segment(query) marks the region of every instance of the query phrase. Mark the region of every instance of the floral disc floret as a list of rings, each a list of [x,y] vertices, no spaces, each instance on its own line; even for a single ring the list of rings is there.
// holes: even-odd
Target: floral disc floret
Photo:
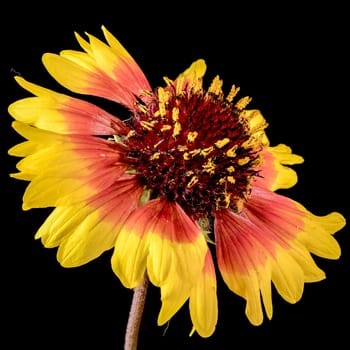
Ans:
[[[252,178],[258,175],[257,167],[261,164],[260,154],[261,150],[261,137],[257,139],[257,135],[267,126],[264,121],[253,131],[243,109],[250,99],[245,97],[236,103],[232,101],[234,95],[239,90],[234,87],[225,99],[220,86],[222,82],[216,76],[207,92],[184,84],[182,89],[176,83],[169,81],[167,88],[159,88],[153,93],[149,93],[148,103],[139,102],[133,117],[129,122],[132,131],[128,135],[124,141],[129,148],[128,157],[133,169],[139,176],[141,183],[151,192],[153,197],[164,196],[169,200],[178,202],[188,215],[195,219],[211,216],[214,212],[223,208],[230,208],[238,212],[242,203],[250,192]]]

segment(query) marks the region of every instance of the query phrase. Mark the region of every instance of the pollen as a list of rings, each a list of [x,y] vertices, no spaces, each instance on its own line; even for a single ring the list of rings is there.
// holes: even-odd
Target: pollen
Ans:
[[[250,157],[246,156],[248,157],[241,158],[237,160],[237,164],[241,166],[245,165],[250,161]]]
[[[153,124],[147,121],[141,121],[141,125],[146,129],[148,130],[152,130],[153,126]]]
[[[236,157],[237,153],[236,155],[236,150],[238,149],[238,145],[235,145],[231,147],[226,153],[227,156],[231,158],[232,158]]]
[[[222,94],[222,88],[223,82],[220,78],[219,80],[219,76],[216,76],[213,80],[208,90],[209,93],[213,93],[214,95],[218,95]]]
[[[188,181],[187,187],[189,188],[193,187],[196,183],[198,183],[199,180],[197,176],[193,176],[189,182]]]
[[[203,157],[207,157],[214,149],[214,147],[212,146],[208,147],[205,147],[207,148],[201,150],[200,153]]]
[[[183,93],[184,78],[185,77],[181,76],[177,79],[176,86],[176,94],[177,96],[181,96],[182,92]]]
[[[187,142],[190,143],[194,142],[197,136],[198,136],[198,132],[194,131],[192,131],[194,132],[190,131],[187,136]]]
[[[227,181],[231,183],[232,184],[236,183],[235,182],[235,178],[232,176],[227,176]]]
[[[166,104],[168,99],[168,95],[162,87],[159,87],[158,89],[158,93],[159,103],[158,101],[159,107],[159,113],[162,117],[166,115]]]
[[[231,141],[227,138],[225,138],[221,140],[218,140],[215,144],[216,147],[221,148],[222,148],[230,142]]]
[[[206,163],[202,166],[205,170],[206,171],[210,174],[214,174],[215,172],[215,168],[216,166],[212,159],[213,158],[209,158]]]
[[[251,99],[252,98],[247,96],[242,98],[235,104],[235,106],[238,110],[242,110],[250,103]]]
[[[187,160],[188,160],[201,153],[201,150],[199,149],[195,149],[189,152],[185,152],[183,156],[184,159]]]
[[[231,89],[229,93],[226,98],[226,99],[228,102],[232,102],[234,98],[238,93],[240,90],[240,88],[235,86],[236,85],[232,85]]]
[[[169,125],[166,124],[162,126],[160,130],[162,132],[172,129],[172,127],[173,126]]]

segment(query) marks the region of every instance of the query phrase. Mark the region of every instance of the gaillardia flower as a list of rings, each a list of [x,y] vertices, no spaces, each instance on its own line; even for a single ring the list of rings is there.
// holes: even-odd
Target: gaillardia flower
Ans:
[[[265,313],[270,320],[272,313],[272,287],[289,303],[296,303],[301,297],[305,283],[325,279],[325,273],[316,265],[312,255],[330,259],[340,258],[340,248],[333,235],[345,225],[344,217],[336,212],[317,217],[299,203],[276,192],[294,186],[298,175],[288,166],[304,162],[303,158],[293,153],[286,144],[271,145],[265,131],[267,123],[259,110],[247,109],[251,97],[236,98],[240,88],[233,86],[225,96],[222,89],[223,81],[216,75],[206,90],[202,85],[207,64],[200,58],[174,79],[164,77],[164,86],[153,89],[138,65],[115,37],[102,26],[106,43],[87,33],[88,42],[76,33],[76,38],[83,51],[65,50],[57,54],[47,53],[43,55],[43,63],[53,78],[64,87],[77,94],[90,95],[110,100],[125,107],[131,117],[123,120],[90,102],[50,90],[30,82],[19,76],[15,77],[19,85],[35,96],[15,101],[9,107],[14,129],[27,140],[9,149],[10,155],[24,158],[16,164],[19,172],[10,176],[30,182],[23,197],[23,209],[53,207],[51,213],[35,235],[47,248],[58,247],[57,258],[63,267],[81,266],[112,248],[111,267],[124,286],[132,289],[138,287],[146,276],[152,284],[160,288],[162,304],[158,318],[158,325],[164,324],[187,302],[194,330],[203,338],[212,335],[217,324],[218,312],[216,277],[217,270],[230,290],[246,300],[246,317],[254,325],[261,325]]]

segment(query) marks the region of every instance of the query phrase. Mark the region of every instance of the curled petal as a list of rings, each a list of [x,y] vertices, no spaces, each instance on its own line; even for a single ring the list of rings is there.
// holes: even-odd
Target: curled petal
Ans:
[[[162,306],[158,319],[158,324],[164,324],[172,317],[189,297],[192,287],[197,283],[202,270],[207,249],[207,245],[199,227],[188,217],[176,202],[169,202],[164,199],[156,199],[148,202],[134,211],[123,225],[117,239],[112,260],[112,268],[124,285],[129,288],[134,288],[140,284],[146,271],[147,271],[150,281],[161,289]]]
[[[293,154],[290,148],[284,144],[280,144],[273,147],[268,147],[263,150],[263,163],[260,170],[260,177],[256,177],[256,186],[258,186],[273,191],[284,188],[289,188],[293,186],[297,183],[297,175],[294,170],[286,165],[291,165],[303,163],[303,159],[301,156]]]

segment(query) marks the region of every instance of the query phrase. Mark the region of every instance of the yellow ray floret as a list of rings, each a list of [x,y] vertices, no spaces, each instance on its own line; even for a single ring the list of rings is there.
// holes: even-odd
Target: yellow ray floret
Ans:
[[[330,259],[337,259],[340,255],[340,248],[338,243],[332,235],[346,224],[344,217],[338,213],[331,213],[325,216],[316,216],[308,211],[298,203],[286,197],[267,191],[255,188],[250,199],[246,204],[241,215],[226,210],[216,214],[215,229],[217,253],[219,268],[226,283],[232,291],[246,299],[246,315],[252,324],[257,325],[262,324],[263,318],[262,300],[268,318],[272,318],[272,305],[271,282],[279,293],[288,303],[294,303],[301,299],[305,282],[316,282],[325,278],[325,274],[316,264],[311,254]]]
[[[170,319],[190,296],[190,292],[199,279],[207,250],[207,245],[199,227],[193,223],[176,203],[169,203],[165,200],[152,200],[136,210],[130,216],[123,226],[116,241],[112,262],[113,269],[124,285],[129,288],[134,288],[141,284],[144,274],[147,273],[151,282],[155,285],[160,287],[161,293],[162,306],[158,319],[158,324],[163,324]]]
[[[130,212],[134,210],[138,205],[143,189],[138,184],[132,175],[125,175],[118,180],[114,185],[92,197],[87,201],[80,202],[69,206],[60,207],[56,207],[36,233],[35,238],[41,240],[45,247],[50,248],[58,246],[57,259],[64,267],[69,267],[78,266],[86,263],[97,257],[107,250],[113,247],[120,228]]]
[[[136,100],[135,96],[140,96],[145,91],[152,90],[142,71],[132,58],[115,38],[103,27],[104,34],[107,35],[108,41],[114,46],[111,47],[95,37],[88,34],[89,42],[85,41],[82,37],[76,34],[76,38],[81,46],[86,52],[82,52],[73,50],[65,50],[61,51],[60,55],[49,53],[44,54],[42,58],[44,64],[49,73],[62,85],[75,92],[85,94],[89,94],[110,99],[133,109]]]
[[[190,295],[189,304],[191,319],[193,324],[193,328],[191,334],[196,331],[200,336],[205,337],[211,336],[215,329],[218,317],[218,304],[216,290],[217,292],[217,286],[214,265],[210,251],[208,250],[201,276],[198,282],[192,290]]]
[[[20,172],[10,175],[18,179],[31,181],[26,190],[23,199],[23,209],[64,205],[84,200],[109,187],[123,174],[128,166],[119,162],[119,155],[114,146],[108,141],[98,138],[70,135],[62,135],[29,126],[20,122],[14,122],[13,125],[16,131],[28,140],[10,149],[8,153],[15,156],[26,157],[16,164]]]
[[[24,123],[35,126],[44,130],[52,131],[56,133],[67,134],[96,135],[108,135],[126,132],[124,124],[118,119],[102,109],[91,103],[62,94],[29,82],[21,77],[14,77],[18,84],[28,91],[35,95],[35,97],[24,98],[13,103],[9,106],[8,110],[13,118]]]

